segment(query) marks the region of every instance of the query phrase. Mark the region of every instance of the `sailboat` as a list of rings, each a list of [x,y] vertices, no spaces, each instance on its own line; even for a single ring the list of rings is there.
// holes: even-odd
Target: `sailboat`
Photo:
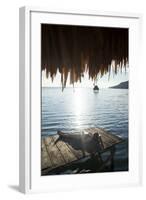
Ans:
[[[95,91],[99,91],[99,87],[96,85],[95,84],[93,90]]]
[[[93,83],[94,87],[93,90],[95,91],[99,91],[99,88],[97,84],[97,77],[94,81],[94,85]]]

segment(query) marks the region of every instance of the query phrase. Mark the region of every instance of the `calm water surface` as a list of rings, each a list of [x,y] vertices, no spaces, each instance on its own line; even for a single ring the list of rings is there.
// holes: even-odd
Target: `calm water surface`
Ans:
[[[61,88],[42,88],[42,128],[41,132],[43,136],[55,134],[59,130],[66,132],[74,131],[78,129],[82,129],[94,127],[99,127],[103,128],[108,131],[120,136],[125,139],[126,142],[117,146],[117,149],[115,159],[115,171],[124,170],[128,170],[128,89],[101,89],[98,93],[94,93],[92,88],[76,88],[74,91],[73,88],[67,88],[62,92]]]

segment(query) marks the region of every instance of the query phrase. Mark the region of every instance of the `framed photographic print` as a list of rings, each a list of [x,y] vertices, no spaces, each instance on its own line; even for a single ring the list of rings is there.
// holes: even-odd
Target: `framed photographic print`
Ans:
[[[35,192],[67,190],[79,188],[95,188],[103,187],[137,185],[141,183],[141,133],[139,125],[139,102],[138,95],[139,89],[137,78],[140,67],[140,44],[141,16],[137,14],[130,14],[87,11],[52,11],[45,9],[24,7],[20,9],[20,191],[26,193]]]

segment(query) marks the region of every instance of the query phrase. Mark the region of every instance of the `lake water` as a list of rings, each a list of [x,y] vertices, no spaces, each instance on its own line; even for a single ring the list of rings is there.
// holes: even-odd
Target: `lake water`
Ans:
[[[128,89],[101,89],[98,93],[94,93],[92,88],[65,88],[63,92],[62,92],[61,88],[42,88],[42,129],[41,131],[42,137],[48,135],[55,134],[59,130],[66,132],[74,131],[78,129],[82,129],[94,127],[100,127],[112,133],[120,136],[125,139],[126,142],[117,146],[116,154],[115,159],[115,171],[123,171],[128,170]]]

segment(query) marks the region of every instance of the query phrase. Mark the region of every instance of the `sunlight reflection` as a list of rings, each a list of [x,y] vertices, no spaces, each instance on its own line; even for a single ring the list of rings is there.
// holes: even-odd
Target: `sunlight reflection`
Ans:
[[[76,116],[75,120],[78,127],[79,129],[81,125],[82,115],[83,111],[85,108],[84,101],[83,92],[81,88],[79,88],[75,89],[75,91],[73,97],[74,109],[73,107],[74,111],[74,112]]]

